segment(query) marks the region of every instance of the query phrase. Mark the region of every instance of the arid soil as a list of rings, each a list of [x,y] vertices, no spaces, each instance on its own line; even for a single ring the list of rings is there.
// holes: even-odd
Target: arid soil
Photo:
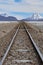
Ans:
[[[5,60],[5,61],[4,65],[39,65],[40,63],[38,56],[29,38],[23,26],[21,26],[16,37],[14,42],[10,50],[6,59]],[[30,62],[26,62],[26,60],[30,60]],[[22,62],[21,62],[17,60],[22,60]],[[24,61],[25,59],[25,63]],[[27,50],[27,51],[26,52],[26,50]]]
[[[43,28],[40,28],[40,26],[36,26],[32,24],[29,24],[28,22],[28,27],[27,25],[28,30],[32,36],[34,40],[39,48],[42,54],[43,54]]]
[[[0,23],[0,39],[2,37],[12,30],[17,24],[18,23]]]
[[[35,23],[32,23],[33,26],[38,29],[42,32],[43,32],[43,22],[39,23],[41,22],[37,23],[39,22]]]
[[[23,26],[19,31],[17,36],[12,46],[7,58],[6,59],[5,64],[3,65],[40,65],[39,58],[37,55],[37,53],[36,53],[34,48],[33,48],[31,43],[24,29],[23,30]],[[6,48],[7,49],[12,38],[15,33],[15,32],[17,29],[18,25],[17,24],[19,23],[4,23],[0,24],[0,50],[1,48],[0,53],[0,61],[4,55],[4,53],[6,52]],[[29,31],[33,38],[40,50],[43,55],[43,32],[35,26],[31,24],[27,24],[28,31]],[[15,63],[15,59],[18,60],[32,60],[32,62],[28,63],[29,62],[25,63],[17,63],[17,60]],[[22,50],[22,52],[18,51],[16,50]],[[23,52],[24,49],[24,51],[27,50],[26,52]],[[26,57],[26,55],[27,55],[27,56]],[[38,59],[38,60],[37,61],[37,59]]]
[[[18,26],[17,24],[19,23],[3,23],[1,24],[0,25],[0,37],[1,35],[0,40],[0,50],[1,48],[0,53],[0,61],[4,55],[4,53],[5,53],[7,48],[10,43],[12,38],[15,33]]]

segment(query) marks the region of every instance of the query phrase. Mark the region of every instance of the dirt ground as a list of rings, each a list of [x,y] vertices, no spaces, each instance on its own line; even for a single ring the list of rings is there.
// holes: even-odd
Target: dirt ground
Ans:
[[[3,56],[6,51],[6,50],[8,47],[10,43],[12,38],[14,35],[16,31],[17,26],[18,28],[17,24],[19,23],[0,23],[0,50],[1,48],[0,53],[0,58],[1,60]]]
[[[11,47],[7,57],[6,57],[4,65],[39,65],[40,64],[38,56],[29,38],[27,34],[25,29],[24,28],[22,23],[20,27],[20,28],[16,37],[12,45],[12,47]],[[30,62],[26,62],[26,60],[30,60]],[[19,61],[19,63],[18,60],[22,60],[22,62]],[[15,61],[16,59],[17,61]],[[25,63],[24,61],[25,59]],[[25,51],[26,50],[28,51]],[[32,61],[32,62],[31,63],[31,61]]]
[[[0,23],[0,39],[2,37],[12,30],[17,24],[17,22],[15,23]]]
[[[33,25],[32,23],[27,25],[30,26],[28,28],[30,27],[30,29],[28,29],[30,33],[32,37],[36,43],[40,50],[43,55],[43,24],[41,25],[35,25],[37,24]],[[41,24],[41,23],[40,22],[40,24]]]

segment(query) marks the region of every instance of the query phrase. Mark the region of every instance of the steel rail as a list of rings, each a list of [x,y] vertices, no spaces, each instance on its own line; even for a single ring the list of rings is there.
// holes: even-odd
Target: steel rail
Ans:
[[[6,57],[7,57],[9,51],[11,47],[16,36],[19,30],[20,25],[19,27],[18,25],[18,27],[15,34],[14,35],[10,43],[10,44],[7,49],[1,61],[0,60],[0,65],[3,65],[4,62]]]
[[[26,31],[29,36],[30,39],[36,50],[42,62],[43,62],[43,56],[41,52],[33,39],[26,26],[25,24],[24,26]]]

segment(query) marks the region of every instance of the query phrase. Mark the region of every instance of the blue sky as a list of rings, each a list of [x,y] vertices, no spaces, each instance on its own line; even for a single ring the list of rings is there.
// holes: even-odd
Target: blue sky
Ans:
[[[0,0],[0,14],[2,14],[6,13],[8,17],[10,14],[10,16],[14,16],[18,18],[16,19],[19,19],[26,18],[30,16],[34,13],[36,13],[34,12],[40,13],[41,16],[43,16],[43,0]]]
[[[18,3],[22,1],[23,0],[14,0],[14,2]]]

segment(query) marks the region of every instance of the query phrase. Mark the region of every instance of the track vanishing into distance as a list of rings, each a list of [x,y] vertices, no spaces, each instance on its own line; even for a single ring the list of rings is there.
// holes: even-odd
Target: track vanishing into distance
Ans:
[[[28,30],[26,29],[25,23],[23,22],[23,23],[20,23],[17,30],[11,41],[10,45],[8,46],[8,49],[6,50],[6,52],[3,57],[2,60],[0,61],[0,65],[43,65],[43,61],[41,57],[43,57],[38,49],[36,49],[38,47],[33,45],[34,42],[32,41],[32,38],[30,38],[31,36],[29,35]],[[36,48],[35,47],[36,47]],[[41,55],[41,56],[40,55]]]

